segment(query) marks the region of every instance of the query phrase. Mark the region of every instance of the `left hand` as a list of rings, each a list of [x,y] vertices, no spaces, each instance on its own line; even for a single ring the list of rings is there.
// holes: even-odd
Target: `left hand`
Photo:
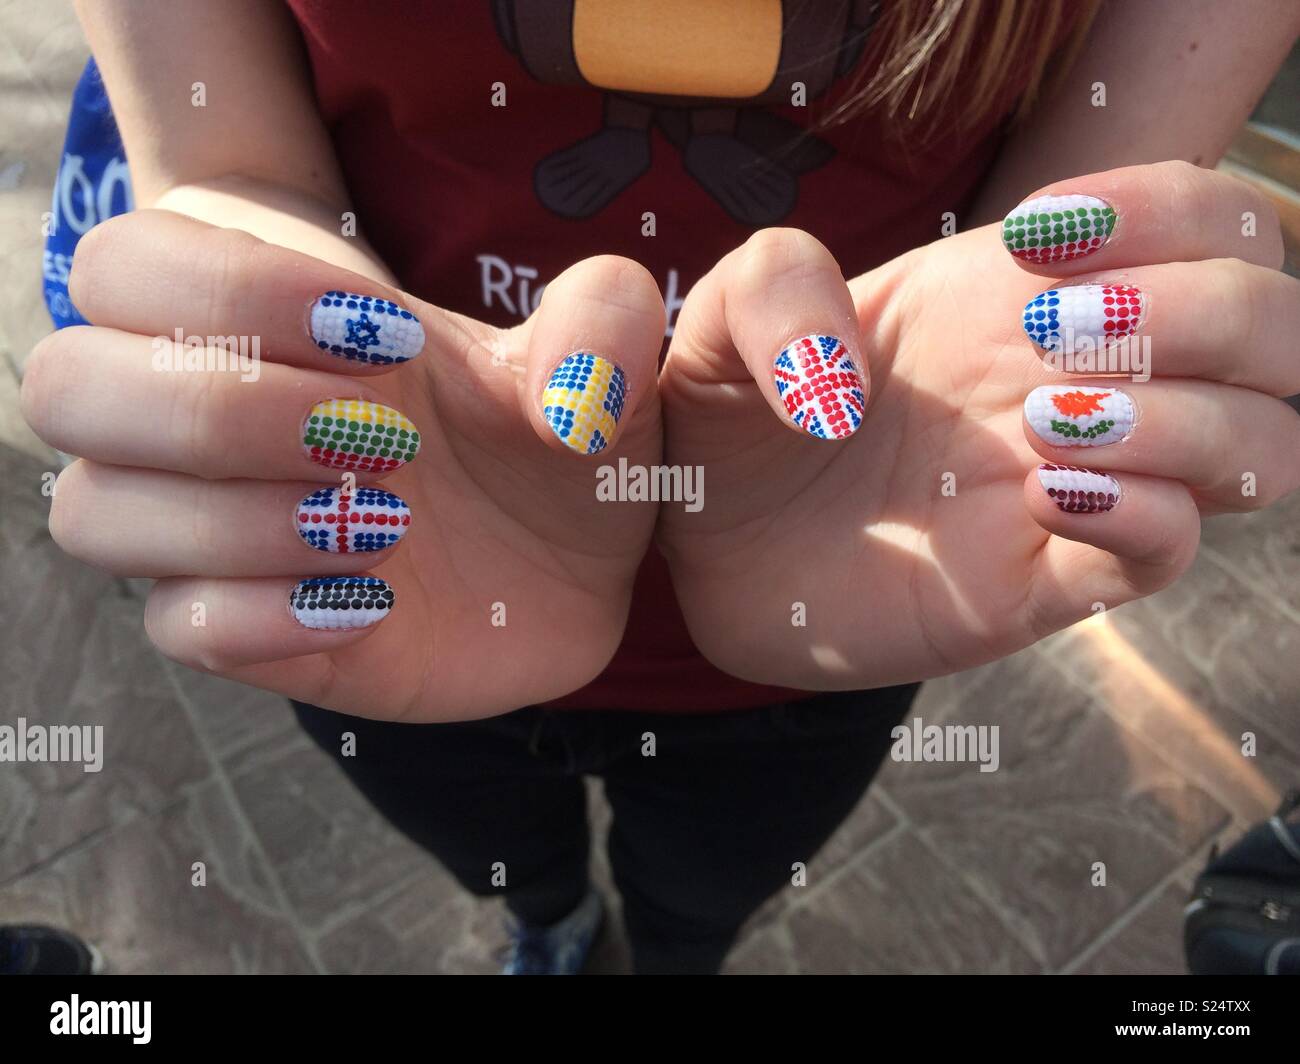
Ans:
[[[941,675],[1007,655],[1085,617],[1156,591],[1183,573],[1196,553],[1201,515],[1258,509],[1300,485],[1300,417],[1279,398],[1300,391],[1300,282],[1281,274],[1282,240],[1271,206],[1243,183],[1178,162],[1117,170],[1057,184],[1049,194],[1098,196],[1118,213],[1109,241],[1082,257],[1032,267],[1006,253],[996,225],[940,240],[845,283],[831,255],[807,233],[766,229],[726,257],[692,290],[682,309],[661,378],[666,463],[705,469],[703,508],[695,514],[665,503],[657,530],[692,637],[713,664],[744,679],[807,689],[857,689]],[[1150,341],[1150,381],[1052,371],[1022,326],[1027,302],[1059,285],[1067,299],[1028,310],[1058,313],[1081,334],[1090,330],[1080,312],[1094,311],[1099,332],[1105,294],[1076,285],[1125,285],[1141,291],[1140,339]],[[777,379],[796,388],[828,362],[835,399],[778,390]],[[779,353],[805,336],[839,338],[823,347],[773,367]],[[1026,397],[1038,387],[1071,385],[1036,396],[1026,421]],[[1080,478],[1039,464],[1100,470]],[[853,428],[867,399],[867,369],[875,390],[859,428]],[[1071,487],[1100,494],[1063,497]]]

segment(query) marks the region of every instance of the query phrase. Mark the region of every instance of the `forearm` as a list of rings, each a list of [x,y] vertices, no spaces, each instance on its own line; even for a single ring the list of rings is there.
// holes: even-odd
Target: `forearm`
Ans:
[[[1300,32],[1300,6],[1292,0],[1145,0],[1123,3],[1111,1],[1102,8],[1069,75],[1007,141],[976,202],[970,226],[998,220],[1028,193],[1060,179],[1130,165],[1177,159],[1212,168],[1255,105]]]
[[[151,203],[141,204],[184,214],[217,226],[239,229],[271,243],[289,248],[396,287],[396,279],[365,240],[356,232],[355,224],[337,204],[326,203],[300,190],[241,175],[234,174],[165,188]]]
[[[218,5],[196,0],[174,0],[165,5],[145,5],[123,0],[82,1],[77,10],[107,87],[126,150],[137,206],[169,209],[219,226],[235,228],[383,281],[393,278],[359,235],[328,132],[316,108],[309,71],[295,24],[286,8],[266,0],[228,0]]]

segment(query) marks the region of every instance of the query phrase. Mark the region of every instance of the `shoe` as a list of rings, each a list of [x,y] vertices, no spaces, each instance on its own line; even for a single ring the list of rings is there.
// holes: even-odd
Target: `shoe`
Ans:
[[[98,950],[70,933],[51,927],[36,925],[2,925],[0,929],[0,974],[37,975],[84,975],[97,974],[103,970],[103,959]]]
[[[592,887],[582,901],[567,917],[557,923],[544,927],[533,927],[513,920],[508,923],[510,938],[509,954],[502,973],[506,975],[575,975],[581,972],[603,923],[605,906],[598,892]]]

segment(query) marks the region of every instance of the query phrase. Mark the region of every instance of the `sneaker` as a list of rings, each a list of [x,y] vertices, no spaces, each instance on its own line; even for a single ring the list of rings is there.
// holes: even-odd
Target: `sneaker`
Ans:
[[[604,906],[599,894],[593,887],[573,912],[557,923],[544,927],[533,927],[514,920],[509,921],[510,947],[502,975],[578,975],[584,966],[604,919]]]
[[[33,925],[0,925],[0,974],[39,975],[82,975],[97,974],[103,970],[103,960],[98,950],[69,933],[52,927]]]

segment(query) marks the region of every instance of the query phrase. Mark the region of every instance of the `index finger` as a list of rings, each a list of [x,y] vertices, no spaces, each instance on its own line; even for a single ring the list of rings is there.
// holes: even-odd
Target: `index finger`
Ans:
[[[366,374],[389,370],[419,355],[426,345],[426,329],[441,328],[441,313],[379,283],[292,250],[264,242],[238,230],[220,228],[169,211],[147,210],[116,217],[92,229],[78,246],[69,283],[71,299],[92,324],[141,335],[166,337],[179,347],[231,348],[271,361],[337,373]]]

